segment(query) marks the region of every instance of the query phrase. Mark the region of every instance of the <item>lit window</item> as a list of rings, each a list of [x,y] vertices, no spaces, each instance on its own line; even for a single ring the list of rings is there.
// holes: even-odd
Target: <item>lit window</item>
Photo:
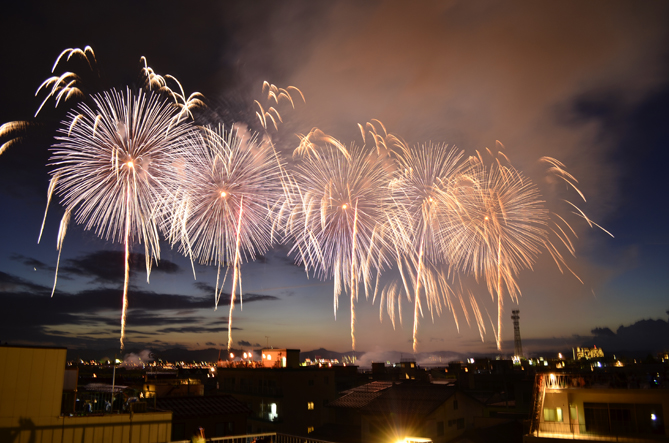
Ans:
[[[307,407],[308,410],[313,410],[314,408],[314,403],[312,402],[308,402]]]
[[[307,428],[307,433],[310,433],[314,431],[314,427],[311,426]]]
[[[562,422],[563,420],[562,408],[554,408],[556,409],[548,408],[544,408],[544,421],[547,422]]]

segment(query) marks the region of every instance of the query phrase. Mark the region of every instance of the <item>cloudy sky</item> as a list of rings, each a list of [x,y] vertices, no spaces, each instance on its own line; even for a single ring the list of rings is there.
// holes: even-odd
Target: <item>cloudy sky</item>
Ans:
[[[412,145],[434,142],[457,146],[468,155],[503,144],[505,155],[539,186],[550,208],[568,218],[576,232],[576,255],[568,263],[583,282],[559,271],[547,253],[518,278],[522,296],[517,307],[507,300],[505,317],[519,308],[525,350],[532,351],[603,342],[612,347],[669,346],[655,338],[667,330],[669,271],[666,192],[669,188],[666,176],[669,105],[669,7],[665,1],[512,2],[488,1],[394,2],[202,2],[190,10],[181,2],[114,2],[92,6],[87,2],[17,2],[3,11],[1,22],[2,53],[0,122],[30,119],[34,126],[0,157],[0,341],[80,347],[112,347],[118,344],[123,273],[122,248],[73,224],[64,242],[57,293],[50,297],[57,257],[56,240],[62,208],[52,203],[41,244],[37,243],[48,188],[48,159],[55,128],[69,106],[48,104],[37,119],[32,118],[41,101],[33,96],[63,48],[93,46],[101,74],[84,79],[90,92],[138,84],[142,55],[157,73],[177,76],[187,92],[201,91],[211,109],[203,118],[258,127],[253,100],[261,100],[261,82],[300,87],[307,101],[283,112],[284,124],[270,135],[286,154],[296,148],[298,137],[316,127],[348,144],[363,144],[358,126],[376,119]],[[320,347],[341,351],[350,350],[349,313],[344,302],[333,318],[333,283],[310,277],[287,256],[289,245],[278,245],[257,262],[243,265],[243,310],[235,310],[233,339],[242,346],[270,345],[308,350]],[[195,281],[188,261],[166,244],[147,285],[141,246],[134,249],[127,342],[129,347],[219,347],[227,342],[227,305],[212,309],[216,269],[197,265]],[[488,319],[483,342],[477,327],[458,306],[454,312],[420,320],[420,351],[494,352],[495,340]],[[358,302],[357,349],[411,351],[411,303],[403,303],[403,321],[395,327],[370,299]],[[578,196],[546,178],[542,156],[557,157],[577,179],[587,201],[579,206],[615,238],[573,216],[564,199],[573,200]],[[470,286],[485,316],[496,316],[496,307],[482,285]],[[513,327],[509,318],[503,332],[504,350],[512,353]],[[86,72],[75,60],[67,69]]]

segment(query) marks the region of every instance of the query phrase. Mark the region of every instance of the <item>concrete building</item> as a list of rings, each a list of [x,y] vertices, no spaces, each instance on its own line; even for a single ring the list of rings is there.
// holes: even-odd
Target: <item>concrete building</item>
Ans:
[[[39,443],[43,442],[56,443],[87,443],[104,442],[114,443],[165,442],[170,440],[172,412],[163,412],[98,414],[78,416],[65,415],[61,413],[63,399],[66,359],[66,348],[28,347],[4,346],[0,346],[0,443]]]
[[[547,373],[537,374],[535,389],[535,400],[530,433],[524,437],[524,443],[536,443],[561,439],[578,439],[582,441],[625,441],[632,438],[635,442],[665,440],[669,439],[669,433],[666,425],[669,421],[669,390],[646,382],[634,374],[589,372],[591,373]]]
[[[258,365],[244,366],[239,365],[234,367],[218,367],[219,390],[223,393],[232,395],[246,405],[254,412],[248,417],[247,433],[276,432],[294,435],[306,435],[325,422],[326,416],[325,405],[337,397],[334,368],[292,367],[267,368]]]
[[[172,411],[172,429],[171,440],[176,441],[189,439],[198,428],[203,428],[207,438],[246,434],[247,418],[252,412],[248,407],[230,395],[213,395],[211,396],[203,396],[160,398],[156,401],[158,409]]]

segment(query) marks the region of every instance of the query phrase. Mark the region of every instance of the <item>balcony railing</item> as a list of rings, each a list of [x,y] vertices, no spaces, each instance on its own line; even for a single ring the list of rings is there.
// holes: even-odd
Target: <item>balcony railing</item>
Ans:
[[[632,443],[637,442],[646,442],[656,440],[666,441],[666,436],[662,433],[640,433],[636,430],[631,428],[627,430],[621,429],[602,428],[602,426],[596,426],[592,424],[576,424],[557,422],[540,422],[538,432],[534,433],[534,436],[552,438],[577,439],[628,442]]]
[[[293,436],[285,434],[273,433],[261,433],[259,434],[249,434],[237,436],[232,436],[208,438],[206,440],[207,442],[234,443],[334,443],[322,440],[313,439],[306,437]],[[180,440],[178,441],[173,441],[170,443],[190,443],[192,440]]]
[[[79,391],[77,392],[64,392],[62,397],[61,406],[61,414],[78,416],[83,415],[96,415],[126,413],[138,413],[147,411],[147,403],[143,401],[127,401],[122,392],[117,392],[113,394],[111,392]]]
[[[666,382],[661,382],[659,378],[641,378],[640,376],[613,372],[615,373],[568,374],[563,373],[547,374],[544,377],[546,389],[578,389],[585,388],[600,389],[604,388],[609,389],[665,389],[669,387]]]

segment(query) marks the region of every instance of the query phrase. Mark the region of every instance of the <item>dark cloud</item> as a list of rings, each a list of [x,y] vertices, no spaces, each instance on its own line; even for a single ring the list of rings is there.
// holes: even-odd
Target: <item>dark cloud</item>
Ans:
[[[606,327],[603,328],[597,327],[593,329],[592,328],[591,333],[595,336],[611,337],[615,336],[615,334],[610,328]]]
[[[258,343],[252,344],[251,342],[244,340],[240,340],[237,342],[238,346],[249,347],[260,347],[262,346]]]
[[[210,346],[216,346],[216,344],[212,342],[206,342],[205,345]]]
[[[78,345],[105,336],[117,337],[120,332],[121,290],[111,288],[100,288],[88,289],[72,294],[58,292],[50,298],[51,288],[32,283],[20,277],[0,271],[0,305],[4,307],[0,313],[0,340],[20,340],[33,343],[62,343],[63,338],[71,338],[67,343]],[[219,318],[204,326],[194,326],[202,324],[201,309],[211,310],[213,304],[210,298],[135,290],[129,294],[128,328],[127,334],[140,334],[142,338],[148,332],[130,329],[145,326],[157,328],[156,333],[183,332],[227,332],[227,318]],[[274,296],[254,294],[249,294],[244,297],[246,303],[276,300]],[[80,332],[81,326],[87,326],[87,333]],[[229,300],[221,300],[222,304],[229,304]],[[76,327],[70,330],[65,326]],[[89,332],[92,327],[95,331]]]
[[[212,285],[199,281],[193,283],[193,287],[194,286],[199,290],[206,294],[214,294],[215,292],[215,287]]]
[[[669,348],[669,322],[662,320],[643,319],[628,326],[620,326],[614,334],[609,328],[598,328],[592,329],[595,337],[584,342],[583,345],[589,347],[596,346],[608,351],[646,350],[652,352],[658,352]],[[605,333],[601,333],[601,331],[609,331]],[[599,334],[594,334],[596,330]]]
[[[28,291],[40,293],[50,293],[50,288],[30,282],[20,277],[0,271],[0,293],[7,292],[17,292]]]
[[[156,332],[161,333],[210,333],[227,332],[229,328],[225,327],[214,327],[210,328],[201,326],[191,326],[193,327],[171,328],[166,328],[157,330]],[[233,327],[232,330],[241,330],[241,328]]]
[[[23,264],[36,270],[46,270],[50,271],[55,272],[55,267],[46,265],[46,264],[39,260],[19,254],[12,254],[10,257],[11,260],[16,261]]]
[[[120,276],[124,275],[125,263],[125,256],[123,252],[119,251],[102,250],[90,253],[75,259],[68,259],[60,269],[61,274],[69,274],[92,279],[94,281],[102,283],[117,283]],[[175,274],[181,272],[180,266],[168,260],[163,260],[153,264],[150,271],[154,273]],[[132,253],[130,256],[130,266],[131,276],[140,273],[146,273],[146,268],[145,255],[141,253]]]

